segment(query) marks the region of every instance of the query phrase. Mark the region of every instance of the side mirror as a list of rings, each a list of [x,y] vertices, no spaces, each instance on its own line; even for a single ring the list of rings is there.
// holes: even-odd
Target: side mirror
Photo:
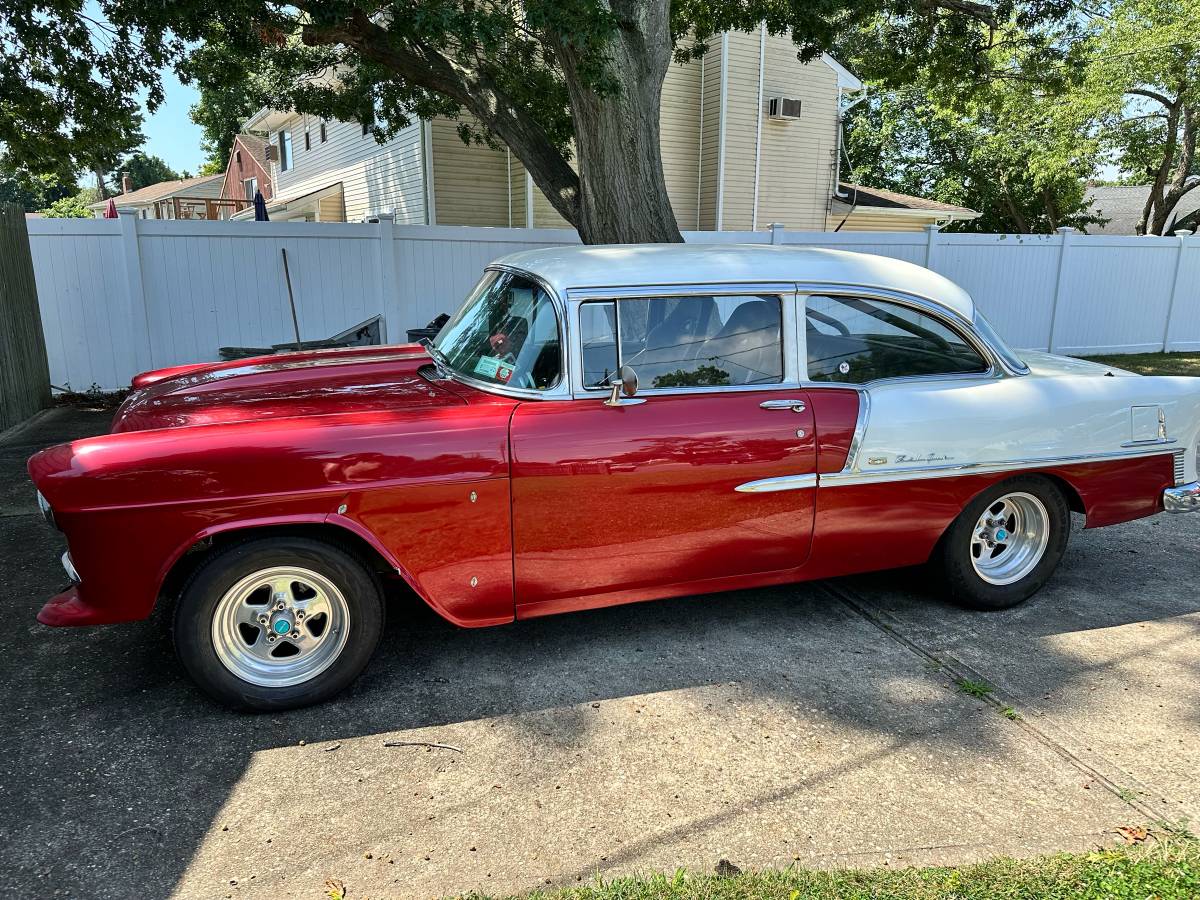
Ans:
[[[622,366],[610,382],[611,390],[610,398],[603,402],[608,406],[615,406],[628,405],[632,402],[645,402],[643,401],[630,401],[621,399],[622,392],[627,399],[634,397],[638,388],[638,379],[635,370],[628,366]]]

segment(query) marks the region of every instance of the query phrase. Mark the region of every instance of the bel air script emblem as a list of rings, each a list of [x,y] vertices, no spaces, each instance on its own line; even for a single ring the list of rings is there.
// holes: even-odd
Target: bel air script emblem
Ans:
[[[925,454],[916,456],[905,454],[898,454],[895,458],[895,463],[928,463],[952,461],[954,457],[934,452],[930,452]]]

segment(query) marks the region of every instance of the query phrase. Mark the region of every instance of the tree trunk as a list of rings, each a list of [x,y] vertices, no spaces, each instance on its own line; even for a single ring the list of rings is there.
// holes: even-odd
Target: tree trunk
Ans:
[[[666,188],[660,148],[660,112],[663,82],[672,58],[668,0],[613,2],[613,11],[622,22],[610,46],[610,72],[619,84],[619,92],[600,95],[582,83],[579,72],[582,61],[567,41],[555,42],[569,92],[575,133],[580,185],[579,219],[575,224],[585,244],[683,241]]]
[[[370,60],[424,88],[453,98],[510,147],[555,209],[577,229],[584,243],[680,242],[682,238],[667,194],[659,144],[661,90],[674,51],[670,28],[670,0],[612,0],[611,9],[619,24],[608,48],[608,74],[616,81],[618,91],[599,93],[585,84],[587,68],[595,69],[595,49],[579,52],[566,34],[548,34],[568,89],[576,142],[577,174],[523,105],[514,101],[481,69],[470,68],[417,40],[400,43],[389,41],[386,28],[358,8],[336,23],[305,23],[301,39],[309,45],[349,44]],[[320,4],[298,0],[297,7],[312,11]]]
[[[1195,112],[1190,106],[1184,106],[1182,113],[1182,139],[1179,144],[1179,151],[1174,173],[1170,186],[1157,204],[1156,211],[1152,221],[1151,233],[1159,235],[1165,234],[1170,216],[1184,195],[1196,186],[1195,181],[1188,183],[1194,157],[1199,124],[1195,119]]]
[[[1167,178],[1173,164],[1178,136],[1178,127],[1181,110],[1179,99],[1174,104],[1168,107],[1168,116],[1166,126],[1167,137],[1163,159],[1157,172],[1144,206],[1141,218],[1134,228],[1137,235],[1154,234],[1153,223],[1162,213],[1162,198],[1167,182]],[[1165,215],[1161,218],[1165,222]]]
[[[108,190],[104,175],[99,167],[94,167],[91,173],[96,177],[99,199],[103,201],[109,199],[111,195]]]

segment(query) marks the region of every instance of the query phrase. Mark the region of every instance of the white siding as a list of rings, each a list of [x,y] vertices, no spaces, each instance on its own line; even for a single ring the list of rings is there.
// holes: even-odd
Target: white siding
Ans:
[[[776,222],[795,229],[823,230],[833,185],[832,169],[836,147],[838,88],[836,72],[819,60],[804,65],[796,59],[797,49],[789,37],[781,35],[767,37],[764,83],[764,104],[773,96],[799,98],[802,102],[801,117],[793,121],[774,121],[764,116],[761,152],[758,221],[760,229]]]
[[[422,130],[420,123],[414,123],[381,146],[370,133],[364,136],[360,123],[327,121],[327,142],[320,143],[320,119],[296,115],[282,126],[292,134],[292,166],[286,171],[281,171],[278,161],[271,164],[275,190],[273,201],[294,198],[339,182],[343,184],[345,221],[357,222],[372,214],[393,209],[399,223],[420,224],[426,222]],[[305,127],[309,132],[311,149],[305,150]],[[270,142],[277,145],[278,131],[270,133]]]
[[[508,154],[485,145],[465,144],[458,135],[456,122],[441,118],[431,121],[432,164],[436,210],[435,223],[442,225],[509,226]]]

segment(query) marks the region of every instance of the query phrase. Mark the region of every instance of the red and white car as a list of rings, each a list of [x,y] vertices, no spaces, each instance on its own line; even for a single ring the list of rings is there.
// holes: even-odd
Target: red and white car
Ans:
[[[145,618],[159,601],[174,605],[175,641],[184,666],[207,692],[229,705],[284,709],[328,698],[360,674],[381,636],[387,580],[401,581],[448,621],[471,627],[640,600],[759,586],[929,563],[954,601],[983,610],[1026,600],[1050,577],[1066,549],[1073,510],[1091,527],[1199,507],[1200,381],[1176,377],[1141,377],[1109,367],[1007,348],[961,288],[922,267],[870,255],[764,246],[656,246],[564,247],[521,253],[497,261],[433,344],[291,354],[140,374],[107,435],[51,447],[28,464],[45,513],[67,536],[70,589],[49,601],[38,617],[47,625],[87,625]]]

